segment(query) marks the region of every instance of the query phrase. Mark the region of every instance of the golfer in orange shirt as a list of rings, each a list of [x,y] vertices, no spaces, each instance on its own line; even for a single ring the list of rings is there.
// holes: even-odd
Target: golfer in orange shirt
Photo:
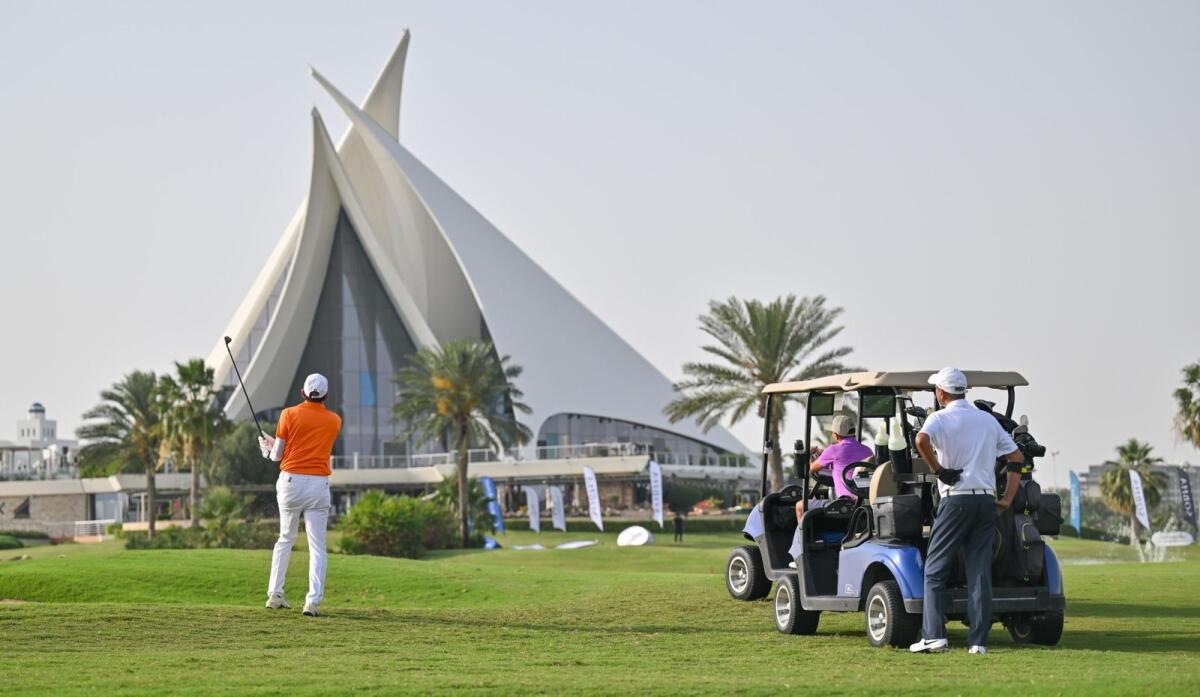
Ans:
[[[322,375],[314,373],[306,377],[302,392],[305,401],[282,411],[275,437],[260,436],[260,444],[264,457],[280,462],[281,472],[276,484],[280,521],[280,537],[274,547],[266,605],[268,609],[291,608],[284,596],[284,583],[290,555],[297,535],[301,515],[305,523],[309,553],[309,589],[303,609],[303,615],[317,617],[321,603],[327,562],[326,531],[331,502],[329,484],[331,452],[341,427],[341,418],[323,405],[328,393],[328,380]]]

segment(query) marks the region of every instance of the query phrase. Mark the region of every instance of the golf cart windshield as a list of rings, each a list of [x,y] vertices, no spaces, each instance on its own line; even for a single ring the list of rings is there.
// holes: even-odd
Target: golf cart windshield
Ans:
[[[768,460],[774,447],[786,452],[786,445],[792,445],[790,454],[796,478],[808,481],[809,452],[814,446],[828,443],[827,429],[833,416],[843,413],[856,421],[856,437],[866,440],[882,424],[892,424],[897,414],[902,412],[918,418],[937,409],[929,379],[937,371],[906,371],[902,372],[868,372],[848,373],[807,380],[767,385],[762,392],[769,403],[795,394],[805,406],[804,419],[789,419],[784,425],[787,431],[778,433],[778,443],[772,443],[767,421],[763,425],[762,494],[766,496]],[[1029,383],[1017,372],[981,371],[964,371],[971,389],[970,400],[982,399],[994,403],[998,411],[1011,419],[1014,410],[1015,388]],[[906,416],[904,427],[905,437],[911,437],[914,424]],[[910,412],[911,407],[922,408]]]

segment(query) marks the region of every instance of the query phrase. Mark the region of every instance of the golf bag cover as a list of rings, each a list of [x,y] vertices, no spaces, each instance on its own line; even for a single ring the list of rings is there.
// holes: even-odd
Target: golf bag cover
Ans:
[[[1043,535],[1055,536],[1060,534],[1062,522],[1063,522],[1061,497],[1056,494],[1043,494],[1041,498],[1041,505],[1036,516],[1038,530]]]
[[[1045,556],[1045,543],[1038,531],[1036,522],[1028,515],[1019,514],[1015,516],[1016,526],[1015,538],[1023,581],[1029,583],[1041,582]]]
[[[1014,497],[1011,508],[1018,513],[1023,513],[1035,518],[1042,505],[1042,495],[1040,486],[1036,481],[1030,480],[1022,480]]]

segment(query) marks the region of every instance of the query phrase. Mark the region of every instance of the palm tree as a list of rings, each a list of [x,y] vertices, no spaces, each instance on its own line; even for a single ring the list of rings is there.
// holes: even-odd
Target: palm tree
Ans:
[[[158,452],[161,439],[161,424],[162,406],[157,375],[152,372],[134,371],[101,393],[101,402],[82,416],[87,421],[78,431],[79,437],[86,443],[83,447],[83,456],[114,461],[135,463],[143,469],[147,478],[147,498],[148,534],[152,539],[155,533],[156,492],[154,476],[159,466]]]
[[[469,483],[467,501],[468,511],[475,530],[494,531],[496,526],[489,505],[491,501],[486,495],[481,481],[477,479]],[[457,509],[460,503],[458,482],[455,478],[445,480],[436,487],[432,496],[433,501],[447,506],[453,509]]]
[[[1138,545],[1136,514],[1129,474],[1131,470],[1137,471],[1142,481],[1147,508],[1152,509],[1158,505],[1161,497],[1160,488],[1165,485],[1161,474],[1150,469],[1152,465],[1162,462],[1162,458],[1152,455],[1153,446],[1131,437],[1126,443],[1116,447],[1118,459],[1103,463],[1112,467],[1104,473],[1101,482],[1101,495],[1106,505],[1114,512],[1130,516],[1131,533],[1130,540],[1132,545]]]
[[[164,458],[176,453],[184,465],[190,468],[191,474],[189,505],[191,524],[194,528],[199,522],[199,507],[198,492],[201,469],[209,463],[217,437],[227,429],[228,424],[216,398],[217,392],[214,387],[214,370],[206,365],[203,359],[194,358],[182,363],[176,362],[176,377],[164,376],[160,383],[161,396],[170,407],[164,415],[164,436],[160,449]]]
[[[461,340],[421,349],[396,373],[397,400],[393,415],[405,423],[409,436],[415,435],[421,442],[449,442],[456,452],[459,506],[463,547],[469,546],[468,523],[468,450],[472,444],[490,443],[505,448],[528,441],[532,434],[528,428],[516,420],[515,412],[530,413],[530,408],[518,400],[524,395],[512,382],[522,374],[522,367],[508,364],[509,356],[497,357],[491,343],[468,340]]]
[[[1182,371],[1184,376],[1184,386],[1177,389],[1174,393],[1175,398],[1178,404],[1178,409],[1175,419],[1175,429],[1178,435],[1190,443],[1193,447],[1200,448],[1200,363],[1195,363],[1184,367]]]
[[[717,342],[701,348],[720,362],[688,362],[683,367],[685,378],[673,387],[682,394],[663,410],[673,424],[694,417],[706,432],[727,416],[730,425],[735,424],[754,408],[759,418],[766,418],[771,448],[769,462],[772,489],[779,489],[783,480],[780,435],[789,402],[797,401],[796,397],[783,396],[773,399],[771,413],[767,414],[763,388],[772,383],[816,378],[858,369],[842,363],[841,359],[853,351],[851,347],[823,348],[843,330],[835,322],[843,309],[827,307],[825,296],[797,298],[790,294],[767,303],[731,298],[723,302],[711,301],[707,314],[700,316],[701,330]]]

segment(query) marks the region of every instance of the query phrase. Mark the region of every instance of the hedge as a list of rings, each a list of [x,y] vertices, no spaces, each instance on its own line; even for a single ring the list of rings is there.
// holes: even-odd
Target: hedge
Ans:
[[[20,539],[49,539],[48,533],[38,530],[6,530],[0,529],[0,536],[5,536],[14,537]]]
[[[24,545],[18,538],[5,534],[0,534],[0,550],[17,549],[24,547]]]
[[[745,524],[745,517],[741,516],[686,517],[684,525],[685,533],[740,533]],[[650,520],[622,519],[604,520],[604,532],[619,532],[633,526],[642,526],[655,533],[660,530],[656,521]],[[589,518],[571,518],[566,521],[567,533],[599,532],[594,523]],[[504,523],[506,530],[526,531],[530,529],[527,516],[522,518],[505,519]],[[667,515],[664,520],[663,532],[673,532],[672,517]],[[541,530],[552,531],[551,520],[544,517],[541,521]]]
[[[1075,537],[1085,539],[1120,543],[1121,544],[1129,544],[1129,537],[1126,535],[1117,535],[1101,530],[1084,526],[1082,528],[1082,535],[1079,535],[1073,526],[1064,523],[1061,527],[1059,537]]]
[[[745,524],[746,518],[743,514],[732,516],[692,517],[685,518],[685,533],[740,533]],[[604,532],[619,532],[629,527],[639,525],[653,532],[659,531],[657,523],[652,520],[620,519],[604,520]],[[1083,539],[1099,540],[1129,544],[1128,536],[1114,535],[1108,532],[1083,526]],[[598,532],[594,523],[589,518],[570,518],[566,521],[568,533]],[[505,519],[504,523],[507,530],[526,531],[530,529],[527,517]],[[1078,537],[1074,528],[1064,523],[1061,527],[1060,537]],[[673,530],[671,516],[666,516],[662,532],[669,532]],[[541,529],[545,531],[553,530],[549,519],[543,518],[541,522]]]
[[[173,527],[157,530],[154,538],[150,539],[145,531],[123,531],[123,536],[126,541],[126,548],[134,550],[171,549],[193,549],[219,547],[238,549],[269,549],[274,546],[278,535],[278,525],[266,522],[238,522],[227,529],[222,540],[216,541],[202,528]]]

